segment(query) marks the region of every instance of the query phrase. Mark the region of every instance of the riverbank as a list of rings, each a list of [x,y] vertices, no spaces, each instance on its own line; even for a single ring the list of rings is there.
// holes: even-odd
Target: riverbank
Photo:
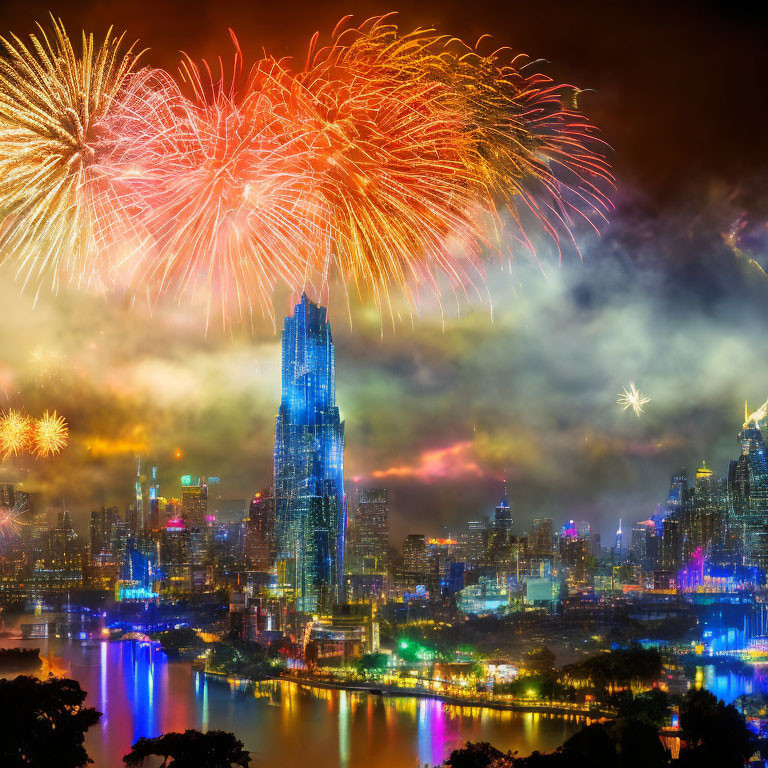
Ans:
[[[543,701],[490,699],[485,697],[457,696],[415,688],[406,688],[365,681],[346,682],[321,680],[286,673],[269,677],[265,680],[288,682],[300,687],[304,687],[335,691],[360,692],[383,697],[404,697],[439,701],[449,705],[472,708],[483,708],[500,711],[543,714],[590,719],[612,718],[615,713],[607,708],[588,708],[583,705],[567,702],[547,702]],[[216,678],[233,679],[231,675],[207,671],[202,674]],[[257,683],[265,681],[238,677],[238,682]]]

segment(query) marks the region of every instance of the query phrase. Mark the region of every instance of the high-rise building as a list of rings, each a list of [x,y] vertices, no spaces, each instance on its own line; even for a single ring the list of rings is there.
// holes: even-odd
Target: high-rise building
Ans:
[[[182,486],[181,515],[185,522],[192,527],[201,527],[205,524],[208,511],[208,488],[205,478],[189,475],[184,475],[181,480]]]
[[[137,472],[135,484],[135,495],[136,501],[135,505],[136,517],[136,530],[143,530],[146,526],[147,522],[144,517],[144,512],[143,487],[142,483],[143,479],[141,473],[141,458],[137,456]]]
[[[333,600],[339,600],[343,592],[343,580],[346,525],[346,509],[343,481],[344,426],[340,418],[335,396],[335,363],[334,346],[325,308],[312,303],[304,293],[291,316],[286,317],[282,337],[282,397],[276,424],[274,459],[274,482],[277,543],[278,582],[295,600],[298,610],[308,612],[329,608]]]
[[[501,501],[495,509],[493,525],[494,532],[501,532],[507,534],[511,532],[513,525],[512,513],[510,505],[508,501],[507,485],[505,481],[504,486],[504,493]]]
[[[402,546],[403,566],[404,570],[409,574],[422,575],[426,575],[429,569],[428,555],[426,543],[426,537],[422,534],[409,534],[404,541]]]
[[[245,546],[245,558],[247,570],[263,573],[267,573],[274,564],[275,554],[275,515],[274,496],[270,488],[255,493],[250,503],[248,517],[246,521]]]
[[[115,526],[119,519],[118,507],[113,506],[91,511],[90,530],[91,558],[92,562],[99,564],[106,561],[115,562],[113,549],[114,541]]]
[[[733,526],[741,543],[742,563],[745,567],[758,570],[757,578],[763,581],[768,573],[768,461],[761,430],[758,424],[747,417],[738,437],[742,453],[729,472],[731,502],[733,509]]]
[[[157,477],[157,466],[152,466],[152,481],[149,490],[149,527],[153,530],[159,530],[161,525],[160,516],[160,500],[159,483]]]
[[[461,547],[466,565],[470,569],[475,569],[487,564],[490,537],[489,524],[487,518],[477,521],[469,521],[467,524],[467,531],[461,534]]]
[[[388,568],[389,526],[388,492],[386,488],[357,489],[357,501],[355,513],[350,523],[349,550],[347,572],[361,574],[386,573]]]
[[[553,524],[551,518],[539,518],[533,520],[532,534],[531,538],[532,554],[539,557],[548,556],[554,556]]]

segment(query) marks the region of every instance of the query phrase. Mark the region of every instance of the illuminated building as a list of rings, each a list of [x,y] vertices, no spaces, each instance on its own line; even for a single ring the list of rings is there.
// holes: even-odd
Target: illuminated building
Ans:
[[[466,564],[469,569],[476,569],[488,563],[489,533],[489,527],[487,518],[479,521],[469,521],[467,524],[467,531],[461,535],[461,548]]]
[[[157,477],[157,466],[152,466],[152,481],[149,490],[149,528],[153,530],[159,530],[161,526],[160,513],[160,498],[159,485]]]
[[[274,497],[270,488],[265,490],[255,493],[250,503],[246,525],[244,553],[246,570],[262,573],[267,573],[275,563],[275,512]]]
[[[403,567],[406,572],[419,575],[426,575],[429,569],[426,542],[426,537],[422,534],[409,534],[404,541],[402,547]]]
[[[189,526],[202,527],[205,523],[208,512],[208,488],[205,478],[189,475],[184,475],[181,479],[182,488],[181,515]]]
[[[30,591],[42,590],[61,591],[82,587],[83,581],[83,572],[86,550],[74,529],[69,511],[65,509],[58,512],[56,527],[48,531],[43,544],[41,559],[36,564],[30,582]]]
[[[533,521],[532,533],[531,540],[532,554],[536,556],[554,556],[553,531],[553,524],[551,518],[538,518]]]
[[[114,553],[114,537],[116,524],[119,520],[118,508],[113,506],[91,511],[90,530],[91,558],[96,565],[107,562],[115,562]]]
[[[591,552],[591,544],[588,524],[582,523],[576,523],[572,520],[567,524],[563,526],[560,538],[560,559],[570,585],[580,587],[587,583],[589,557]]]
[[[757,580],[763,581],[768,570],[768,463],[761,430],[756,422],[747,421],[738,436],[741,450],[739,458],[732,465],[729,475],[730,487],[730,499],[733,509],[733,520],[732,527],[741,543],[742,565],[749,569],[757,569]]]
[[[282,396],[276,423],[274,458],[274,482],[277,541],[278,581],[287,594],[292,594],[299,611],[308,612],[326,609],[342,595],[346,521],[343,475],[344,429],[335,400],[335,369],[334,346],[325,308],[312,303],[304,293],[291,316],[285,318],[282,340]]]
[[[661,548],[661,570],[675,573],[681,568],[681,553],[680,522],[676,517],[671,516],[664,520],[663,525]]]
[[[191,592],[192,580],[192,572],[190,558],[190,533],[185,521],[180,518],[170,518],[161,533],[159,552],[159,566],[162,573],[163,591],[172,594],[182,594]]]
[[[357,501],[355,513],[350,522],[347,571],[351,574],[386,574],[388,569],[389,529],[389,518],[388,495],[386,488],[357,489]]]
[[[128,544],[120,567],[119,578],[116,584],[115,597],[118,602],[140,602],[157,599],[159,595],[155,588],[155,570],[150,558],[136,548],[132,539]]]
[[[510,612],[510,601],[508,591],[504,586],[500,586],[496,579],[485,576],[480,576],[477,584],[464,587],[456,596],[457,607],[463,614],[480,616],[493,614],[500,615]]]
[[[135,510],[136,516],[134,533],[145,528],[146,522],[144,518],[144,505],[142,480],[141,471],[141,458],[137,456],[137,473],[135,483]]]
[[[504,486],[504,493],[501,501],[495,510],[493,525],[494,532],[500,532],[508,534],[512,531],[513,523],[511,508],[508,501],[507,485],[505,481]]]

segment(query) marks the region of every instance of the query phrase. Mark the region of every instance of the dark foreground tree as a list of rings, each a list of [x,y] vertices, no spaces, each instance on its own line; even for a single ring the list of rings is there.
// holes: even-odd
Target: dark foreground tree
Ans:
[[[243,744],[231,733],[223,731],[209,731],[205,733],[195,730],[188,730],[183,733],[171,732],[155,738],[141,738],[133,745],[130,753],[124,756],[123,761],[129,766],[142,766],[146,757],[159,756],[163,758],[162,768],[231,768],[236,765],[245,768],[250,764],[250,753],[243,749]]]
[[[467,742],[464,746],[452,751],[445,764],[451,768],[487,768],[504,756],[502,752],[487,742]]]
[[[93,708],[83,706],[87,694],[82,689],[77,681],[59,678],[42,681],[32,677],[19,676],[12,680],[0,679],[0,765],[4,768],[48,768],[82,768],[92,762],[84,747],[85,732],[99,721],[101,714]]]
[[[751,753],[750,734],[743,717],[733,705],[727,705],[707,690],[693,690],[686,695],[680,709],[680,729],[684,746],[681,751],[679,761],[680,768],[741,768]]]

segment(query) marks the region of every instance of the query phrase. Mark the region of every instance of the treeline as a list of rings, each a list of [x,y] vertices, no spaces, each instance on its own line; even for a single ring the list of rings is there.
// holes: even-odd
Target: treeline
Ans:
[[[694,690],[685,695],[680,705],[679,722],[681,745],[679,754],[675,759],[660,737],[659,730],[667,716],[668,704],[666,693],[653,691],[633,696],[626,692],[619,703],[618,714],[613,721],[586,725],[554,752],[547,753],[536,752],[523,758],[512,752],[505,753],[485,742],[469,743],[453,752],[443,765],[450,768],[741,768],[753,753],[768,754],[765,744],[753,738],[743,717],[733,705],[727,705],[705,690]]]
[[[626,690],[639,691],[651,687],[661,676],[663,669],[663,660],[657,649],[634,645],[627,648],[600,653],[574,664],[567,665],[559,669],[554,668],[555,655],[545,647],[528,655],[524,672],[516,680],[494,686],[494,692],[516,696],[561,701],[582,701],[588,695],[597,702],[611,705],[616,695]]]

